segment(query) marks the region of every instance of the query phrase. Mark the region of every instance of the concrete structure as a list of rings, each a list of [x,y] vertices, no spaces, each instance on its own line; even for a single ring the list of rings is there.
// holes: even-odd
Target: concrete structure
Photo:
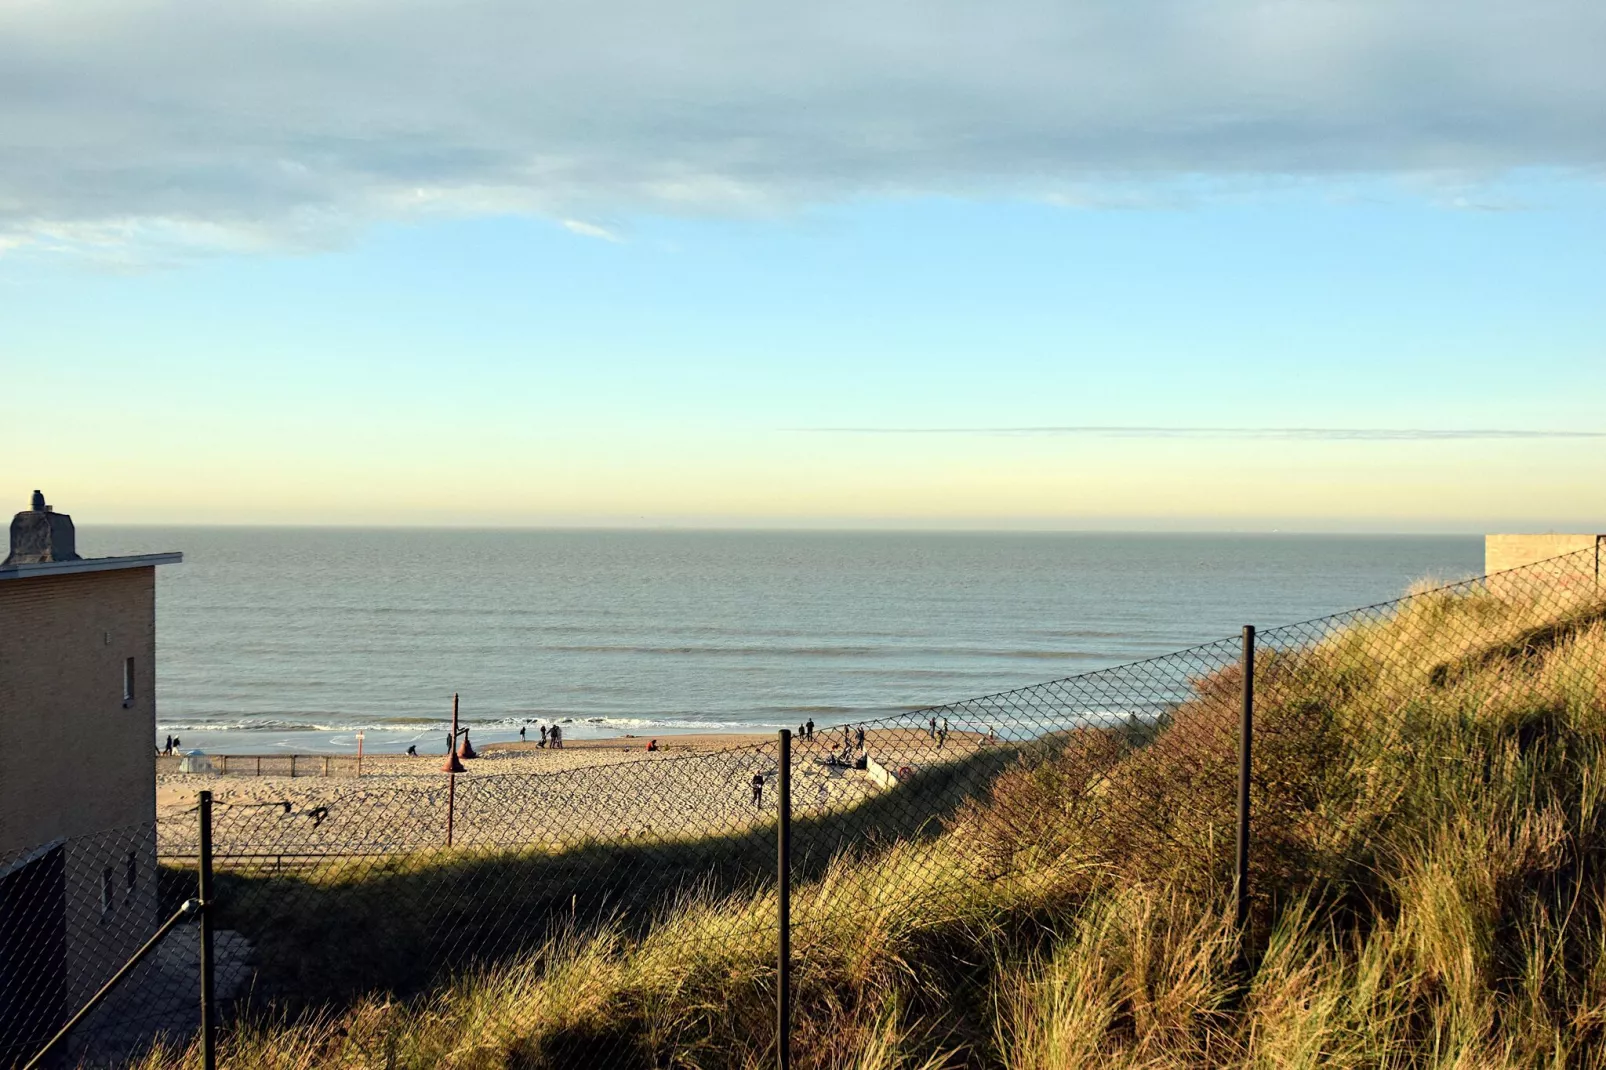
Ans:
[[[0,1065],[81,1004],[151,933],[156,923],[155,788],[155,566],[182,560],[178,553],[87,559],[78,556],[71,518],[50,508],[36,490],[31,507],[12,521],[10,552],[0,567],[0,891]]]
[[[1592,575],[1597,585],[1606,579],[1606,535],[1551,533],[1547,534],[1493,534],[1485,536],[1485,574],[1490,575],[1566,556],[1571,558],[1565,563],[1568,572],[1586,580]]]

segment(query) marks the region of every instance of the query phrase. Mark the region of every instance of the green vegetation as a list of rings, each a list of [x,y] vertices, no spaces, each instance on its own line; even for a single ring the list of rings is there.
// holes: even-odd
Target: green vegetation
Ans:
[[[1606,623],[1594,590],[1515,599],[1489,593],[1423,592],[1388,617],[1356,624],[1296,650],[1266,653],[1257,671],[1255,904],[1249,938],[1241,942],[1229,919],[1236,671],[1197,680],[1198,696],[1151,733],[1084,732],[1060,737],[1039,752],[957,768],[932,796],[937,820],[894,827],[881,841],[814,858],[795,897],[796,1066],[817,1070],[965,1067],[1036,1070],[1094,1067],[1602,1067],[1606,1054]],[[449,981],[401,985],[341,974],[342,998],[327,1009],[252,1020],[225,1038],[223,1065],[254,1070],[324,1067],[757,1067],[773,1065],[773,894],[749,879],[762,863],[757,853],[641,925],[638,911],[574,908],[567,925],[503,961],[482,961]],[[305,875],[280,910],[234,919],[272,955],[313,945],[298,916],[404,917],[412,908],[394,884],[354,886],[332,873]],[[153,1052],[150,1070],[198,1065],[194,1050]],[[728,851],[732,845],[658,844],[640,851]],[[379,879],[409,880],[445,858]],[[822,824],[815,845],[847,843]],[[494,866],[547,865],[542,860],[501,858]]]

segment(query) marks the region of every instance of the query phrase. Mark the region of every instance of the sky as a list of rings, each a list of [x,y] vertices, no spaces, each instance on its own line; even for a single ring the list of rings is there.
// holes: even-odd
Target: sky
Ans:
[[[1582,1],[1292,0],[818,4],[304,0],[221,5],[183,0],[0,0],[0,507],[38,487],[81,522],[1394,531],[1606,530],[1606,42],[1606,6]]]

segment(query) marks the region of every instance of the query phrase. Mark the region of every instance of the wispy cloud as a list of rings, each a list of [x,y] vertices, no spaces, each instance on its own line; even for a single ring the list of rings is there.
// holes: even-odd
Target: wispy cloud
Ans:
[[[564,220],[561,225],[569,231],[578,235],[602,240],[615,243],[621,243],[624,239],[612,229],[578,220]]]
[[[1606,439],[1606,431],[1468,428],[1317,428],[1259,427],[1192,427],[1071,425],[1066,426],[964,427],[830,427],[793,429],[808,433],[894,435],[1046,435],[1131,438],[1258,439],[1310,440],[1403,441],[1529,439]]]
[[[774,211],[876,193],[1025,195],[1102,208],[1174,206],[1177,179],[1500,173],[1521,168],[1599,169],[1606,161],[1600,117],[1606,110],[1606,5],[1594,0],[1366,0],[1272,3],[1261,0],[1026,0],[999,6],[959,0],[826,0],[790,5],[714,0],[688,6],[649,0],[527,5],[504,0],[418,0],[399,6],[344,0],[294,4],[260,0],[93,0],[87,3],[0,3],[0,242],[64,231],[96,237],[125,224],[138,236],[150,220],[229,246],[327,244],[379,219],[519,213],[570,221],[651,212],[731,214]]]

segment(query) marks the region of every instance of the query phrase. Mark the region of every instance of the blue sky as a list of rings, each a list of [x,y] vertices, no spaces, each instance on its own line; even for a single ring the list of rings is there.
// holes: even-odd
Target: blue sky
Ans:
[[[1599,76],[1572,57],[1567,15],[1597,32],[1602,22],[1581,5],[1545,4],[1557,53],[1479,81],[1479,50],[1499,47],[1500,9],[1473,4],[1462,49],[1437,56],[1446,100],[1427,108],[1415,83],[1378,65],[1440,40],[1405,18],[1308,34],[1277,20],[1259,75],[1288,87],[1291,48],[1315,68],[1294,119],[1252,115],[1228,129],[1196,115],[1186,78],[1111,73],[1081,90],[1132,90],[1139,146],[1102,112],[1025,108],[1035,84],[1005,45],[948,80],[910,29],[823,38],[779,89],[746,58],[713,89],[669,63],[594,105],[547,106],[542,85],[471,84],[423,130],[384,134],[381,79],[304,53],[296,26],[284,31],[284,54],[241,76],[243,85],[291,86],[276,115],[198,84],[142,85],[143,114],[62,58],[112,57],[106,80],[153,77],[137,33],[88,28],[20,7],[32,88],[0,158],[29,161],[0,184],[0,445],[18,505],[35,484],[83,517],[114,521],[1456,530],[1601,526],[1606,468],[1606,196],[1600,134],[1568,116],[1606,98]],[[840,87],[872,76],[853,44],[884,58],[903,44],[917,103],[855,109]],[[1187,20],[1150,40],[1112,14],[1086,33],[1112,35],[1134,56],[1211,54]],[[490,122],[512,100],[563,149],[564,167],[503,160],[519,141]],[[349,122],[368,131],[353,150],[296,93],[339,67]],[[1018,93],[953,127],[949,99],[983,100]],[[560,84],[595,86],[598,72],[553,63]],[[249,28],[222,24],[192,43],[200,51]],[[1483,126],[1468,133],[1454,118],[1476,103]],[[679,47],[690,57],[718,34],[691,33]],[[50,144],[52,117],[84,131]]]

